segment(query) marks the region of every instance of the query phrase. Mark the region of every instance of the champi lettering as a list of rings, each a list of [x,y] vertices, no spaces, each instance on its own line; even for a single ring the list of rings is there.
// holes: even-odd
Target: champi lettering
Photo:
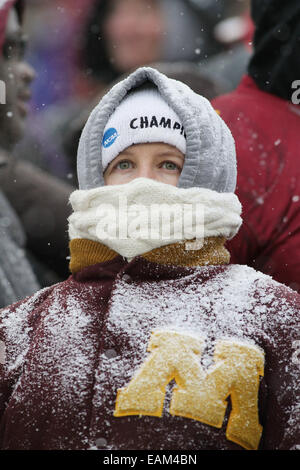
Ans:
[[[143,116],[134,118],[131,120],[129,125],[131,129],[136,129],[141,128],[141,129],[157,127],[158,128],[160,127],[166,129],[166,128],[171,129],[176,131],[180,131],[180,134],[186,136],[184,126],[176,121],[172,122],[170,118],[163,117],[159,120],[155,115],[151,116]]]

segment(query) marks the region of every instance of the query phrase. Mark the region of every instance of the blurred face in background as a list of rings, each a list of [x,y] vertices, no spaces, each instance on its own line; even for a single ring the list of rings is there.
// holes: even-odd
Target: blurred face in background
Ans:
[[[0,54],[0,79],[6,84],[6,104],[0,104],[0,146],[8,150],[18,141],[23,137],[25,130],[25,122],[29,110],[28,106],[28,102],[31,98],[30,85],[35,76],[34,70],[24,61],[24,56],[26,45],[26,39],[19,23],[18,16],[15,9],[11,9],[8,19],[2,57]]]
[[[107,40],[109,56],[115,68],[121,72],[125,72],[135,68],[143,64],[154,62],[159,59],[161,51],[161,46],[164,28],[162,17],[157,0],[111,0],[111,10],[106,21],[105,28],[105,33]]]

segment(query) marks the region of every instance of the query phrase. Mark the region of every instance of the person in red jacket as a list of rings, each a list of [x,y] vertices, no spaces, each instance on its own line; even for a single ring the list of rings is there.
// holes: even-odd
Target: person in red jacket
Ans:
[[[300,29],[300,3],[296,0],[285,2],[278,0],[252,0],[252,16],[255,24],[254,53],[248,68],[248,74],[242,80],[238,88],[229,94],[216,98],[213,102],[214,107],[225,121],[232,132],[236,142],[238,171],[237,194],[243,206],[243,224],[239,233],[228,245],[233,263],[246,264],[272,276],[276,280],[300,292],[300,169],[299,160],[300,146],[299,142],[300,112],[297,87],[297,82],[300,78],[299,53]]]
[[[229,264],[229,254],[223,244],[237,233],[241,223],[241,206],[234,192],[236,183],[236,158],[233,138],[228,128],[206,99],[196,94],[183,83],[168,78],[152,68],[141,68],[113,87],[103,98],[89,117],[81,137],[78,152],[78,177],[80,189],[73,192],[70,199],[73,209],[69,222],[71,276],[66,281],[44,289],[32,296],[0,311],[0,449],[66,450],[91,449],[124,450],[197,450],[296,449],[300,442],[299,403],[299,327],[300,295],[249,267]]]

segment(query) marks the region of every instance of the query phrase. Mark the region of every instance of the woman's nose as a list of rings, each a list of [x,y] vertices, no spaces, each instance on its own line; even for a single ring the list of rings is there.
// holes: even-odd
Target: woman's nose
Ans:
[[[154,179],[154,173],[153,169],[149,166],[145,166],[147,165],[140,167],[138,170],[138,177],[142,177],[147,178]]]

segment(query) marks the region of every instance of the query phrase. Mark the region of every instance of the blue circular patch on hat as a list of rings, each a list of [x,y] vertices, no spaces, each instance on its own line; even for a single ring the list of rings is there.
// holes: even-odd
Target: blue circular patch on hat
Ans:
[[[110,147],[115,141],[119,135],[118,134],[117,130],[114,128],[109,128],[105,133],[103,137],[102,144],[103,147],[106,148]]]

